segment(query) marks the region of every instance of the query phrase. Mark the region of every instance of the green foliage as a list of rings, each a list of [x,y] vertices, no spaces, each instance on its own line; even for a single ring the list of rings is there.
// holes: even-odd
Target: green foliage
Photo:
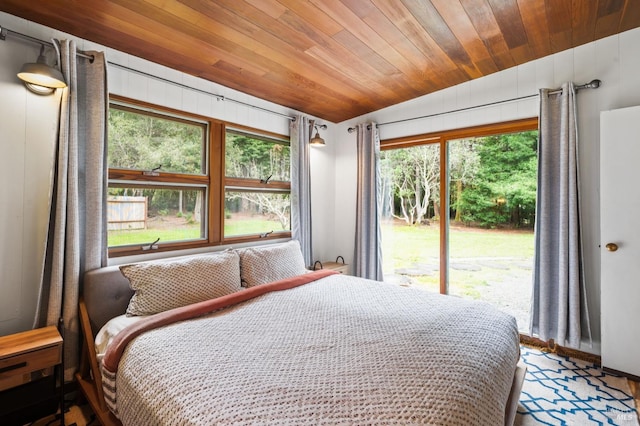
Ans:
[[[515,227],[532,227],[534,222],[537,180],[537,131],[518,133],[481,138],[476,145],[479,161],[478,171],[463,189],[454,207],[461,211],[461,219],[465,222],[478,224],[485,227],[494,227],[504,225]]]
[[[435,145],[423,145],[415,147],[385,151],[381,153],[381,173],[386,180],[383,211],[385,216],[391,215],[403,219],[408,225],[420,224],[429,218],[429,202],[437,203],[439,199],[440,170],[439,147]],[[432,210],[437,214],[437,208]]]
[[[537,180],[537,131],[525,132],[487,137],[462,139],[448,142],[448,152],[450,211],[451,219],[489,228],[505,226],[510,227],[533,227],[534,222]],[[383,210],[385,218],[391,216],[402,219],[408,224],[418,224],[438,214],[440,181],[440,169],[439,146],[435,144],[384,151],[381,155],[381,170],[384,181]]]
[[[199,174],[203,173],[204,147],[206,126],[195,123],[190,123],[133,112],[112,107],[109,111],[108,129],[109,135],[108,151],[109,167],[116,168],[144,170],[150,170],[162,165],[161,171]]]
[[[152,170],[161,166],[159,173],[167,172],[190,174],[206,174],[207,142],[207,125],[154,113],[135,110],[120,106],[112,106],[109,111],[108,128],[109,135],[108,152],[109,167],[136,170]],[[271,137],[250,134],[228,129],[226,136],[224,165],[226,176],[274,181],[290,181],[290,148],[288,142]],[[147,198],[147,219],[157,218],[169,223],[172,216],[183,218],[188,225],[200,224],[206,190],[192,189],[177,183],[171,189],[145,184],[123,188],[109,188],[109,196],[138,196]],[[233,212],[256,213],[265,217],[269,223],[275,222],[284,230],[290,229],[290,197],[287,192],[263,191],[249,191],[227,196],[225,200],[225,219],[231,219]],[[276,229],[272,224],[267,228]],[[259,229],[262,233],[268,229]]]
[[[226,136],[225,155],[225,168],[227,176],[244,178],[265,179],[271,177],[271,180],[290,181],[290,150],[288,144],[278,141],[255,137],[245,134],[228,131]]]

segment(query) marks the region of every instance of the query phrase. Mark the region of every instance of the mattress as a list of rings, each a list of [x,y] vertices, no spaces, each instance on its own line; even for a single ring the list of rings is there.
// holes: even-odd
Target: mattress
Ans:
[[[156,321],[156,327],[145,331],[137,331],[107,348],[103,368],[105,392],[116,415],[124,425],[299,424],[373,424],[502,425],[505,421],[505,410],[519,356],[518,333],[515,318],[483,303],[339,274],[328,276],[284,289],[267,285],[246,300],[235,299],[227,306],[213,303],[209,312],[200,305],[189,320],[181,310],[175,321]]]

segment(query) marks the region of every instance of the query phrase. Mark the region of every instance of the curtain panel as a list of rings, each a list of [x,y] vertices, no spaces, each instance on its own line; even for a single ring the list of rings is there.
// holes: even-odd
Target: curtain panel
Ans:
[[[80,337],[77,310],[83,272],[107,265],[106,206],[107,172],[106,161],[106,130],[108,103],[106,61],[102,52],[83,52],[95,59],[78,58],[75,42],[66,40],[60,41],[54,40],[54,45],[59,55],[61,69],[68,86],[62,90],[51,205],[44,269],[34,327],[57,325],[63,319],[64,357],[65,381],[71,380],[78,366],[80,346]]]
[[[558,344],[575,348],[579,347],[583,332],[591,339],[583,270],[579,187],[578,142],[575,90],[573,83],[564,83],[560,94],[551,94],[547,88],[540,91],[539,140],[538,145],[538,193],[536,206],[535,245],[530,332],[545,341],[553,338]],[[582,330],[581,324],[586,324],[586,330]]]
[[[373,123],[364,123],[356,126],[357,134],[357,182],[356,205],[356,226],[354,264],[354,272],[356,276],[381,281],[383,280],[382,263],[381,229],[380,225],[382,206],[380,167],[380,143],[377,125]]]
[[[306,117],[299,115],[290,124],[291,186],[291,222],[292,238],[299,241],[306,266],[313,265],[312,238],[311,191],[310,166],[310,149],[309,142],[313,129],[314,121]]]

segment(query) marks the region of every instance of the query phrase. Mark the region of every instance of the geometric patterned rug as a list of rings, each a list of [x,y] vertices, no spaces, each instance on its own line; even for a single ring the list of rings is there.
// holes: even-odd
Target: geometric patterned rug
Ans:
[[[597,365],[576,359],[521,346],[522,361],[526,364],[527,370],[520,398],[515,424],[519,426],[538,425],[607,425],[638,426],[638,413],[626,378],[618,377],[602,371]]]

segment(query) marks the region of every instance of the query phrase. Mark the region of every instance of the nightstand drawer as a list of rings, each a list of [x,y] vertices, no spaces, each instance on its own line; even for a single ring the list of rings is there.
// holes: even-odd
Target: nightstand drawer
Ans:
[[[29,382],[53,373],[53,368],[62,362],[62,338],[55,327],[51,326],[0,337],[0,392]]]
[[[29,381],[29,373],[44,369],[61,363],[61,346],[57,346],[47,347],[7,358],[0,359],[0,390],[15,386]]]

